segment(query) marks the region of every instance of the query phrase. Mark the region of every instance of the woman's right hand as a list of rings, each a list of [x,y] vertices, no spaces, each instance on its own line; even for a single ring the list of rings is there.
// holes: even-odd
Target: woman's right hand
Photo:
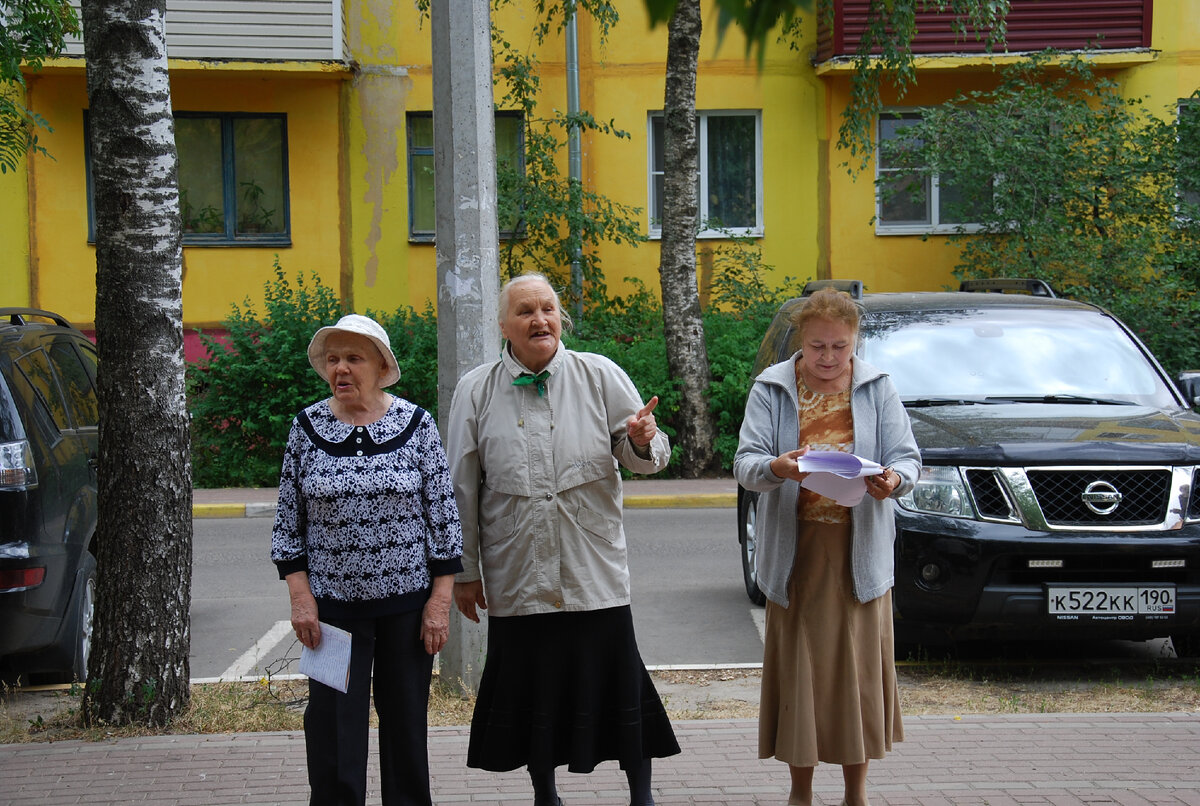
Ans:
[[[798,468],[797,459],[807,454],[810,446],[806,445],[799,449],[786,452],[773,459],[770,464],[770,471],[779,478],[802,482],[809,474],[805,472],[800,472]]]
[[[317,604],[309,586],[307,573],[302,571],[290,574],[286,577],[291,603],[291,623],[299,641],[307,648],[314,649],[320,644],[321,636]]]
[[[456,605],[463,615],[474,622],[479,623],[480,619],[477,609],[487,610],[482,579],[470,582],[461,583],[455,582],[453,589],[453,593]]]

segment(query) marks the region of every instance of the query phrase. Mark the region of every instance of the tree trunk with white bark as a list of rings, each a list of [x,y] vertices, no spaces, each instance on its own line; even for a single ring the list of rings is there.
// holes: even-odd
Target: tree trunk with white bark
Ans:
[[[187,708],[190,699],[189,622],[192,543],[190,443],[184,381],[182,313],[182,241],[172,107],[167,70],[164,0],[82,0],[96,233],[97,289],[96,304],[100,413],[99,521],[95,540],[99,579],[96,628],[83,709],[89,723],[165,725]]]
[[[695,87],[702,22],[699,0],[679,0],[669,24],[664,109],[664,189],[660,267],[665,337],[669,371],[680,390],[678,442],[681,449],[681,474],[687,478],[699,477],[709,470],[714,458],[715,422],[706,398],[711,382],[697,281],[695,251],[698,211]]]

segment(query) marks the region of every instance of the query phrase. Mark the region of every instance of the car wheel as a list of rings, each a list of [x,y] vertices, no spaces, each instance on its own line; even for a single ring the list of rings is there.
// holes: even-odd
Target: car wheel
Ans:
[[[1176,634],[1171,636],[1171,640],[1177,657],[1181,659],[1192,659],[1200,657],[1200,636],[1196,635],[1184,635]]]
[[[86,681],[95,623],[96,585],[96,561],[90,552],[85,551],[82,557],[77,586],[73,598],[71,611],[76,627],[73,648],[72,672],[75,680],[81,682]]]
[[[765,605],[766,598],[757,584],[757,552],[758,546],[756,526],[757,493],[742,490],[738,503],[738,536],[741,552],[743,576],[746,593],[752,602],[757,605]]]

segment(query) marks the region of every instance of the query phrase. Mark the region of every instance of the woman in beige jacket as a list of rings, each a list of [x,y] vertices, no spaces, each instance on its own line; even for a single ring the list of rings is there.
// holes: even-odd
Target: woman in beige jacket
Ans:
[[[652,416],[657,397],[644,404],[627,374],[606,357],[567,350],[560,341],[564,314],[556,292],[542,275],[524,275],[507,282],[500,294],[500,329],[506,341],[500,360],[467,373],[455,390],[447,430],[447,447],[464,533],[463,571],[456,578],[454,601],[466,617],[479,621],[479,608],[489,613],[487,658],[473,717],[467,765],[500,772],[527,766],[533,783],[536,806],[558,805],[554,768],[565,764],[571,772],[591,772],[600,761],[617,760],[628,776],[633,805],[651,804],[651,759],[680,752],[669,722],[638,651],[632,622],[619,464],[636,473],[654,473],[667,466],[671,448]]]

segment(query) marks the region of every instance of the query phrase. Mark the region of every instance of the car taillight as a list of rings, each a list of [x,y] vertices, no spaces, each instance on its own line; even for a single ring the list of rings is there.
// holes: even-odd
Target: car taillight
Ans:
[[[13,442],[0,443],[0,490],[25,490],[35,488],[38,482],[36,469],[34,465],[30,445],[27,439]]]
[[[45,567],[35,567],[18,569],[0,570],[0,592],[10,592],[24,590],[38,586],[45,580]]]

